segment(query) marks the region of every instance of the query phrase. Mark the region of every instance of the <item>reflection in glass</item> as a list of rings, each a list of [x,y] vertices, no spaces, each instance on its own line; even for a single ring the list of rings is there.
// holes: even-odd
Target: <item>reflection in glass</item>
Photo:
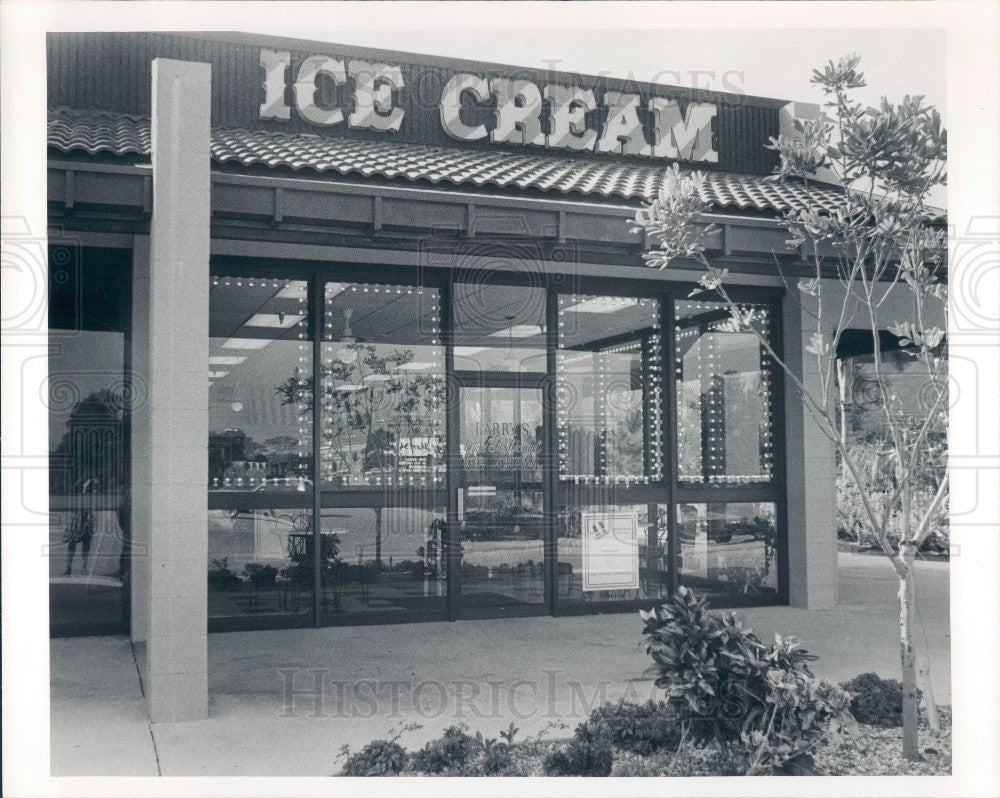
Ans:
[[[677,428],[679,477],[681,481],[734,484],[771,481],[773,468],[773,448],[771,406],[772,359],[754,331],[735,332],[728,308],[722,303],[685,301],[676,303]],[[754,312],[752,327],[764,336],[770,336],[768,309],[764,306],[745,305],[741,310]]]
[[[410,286],[351,283],[326,283],[325,294],[322,393],[323,438],[321,460],[323,484],[336,486],[377,485],[421,486],[444,482],[444,350],[440,338],[440,309],[437,289]]]
[[[677,505],[677,526],[681,555],[679,574],[680,583],[704,592],[726,596],[741,595],[776,595],[778,589],[777,544],[775,505],[770,503],[695,503]]]
[[[211,490],[244,491],[308,491],[311,485],[311,348],[308,341],[307,284],[303,281],[217,276],[213,278],[210,296],[209,409],[209,486]]]
[[[542,397],[540,389],[510,388],[463,388],[460,394],[460,450],[466,484],[481,483],[540,482],[542,478],[541,457],[543,428],[542,421]]]
[[[403,615],[414,612],[445,612],[447,561],[444,548],[445,508],[429,505],[425,506],[362,508],[325,508],[322,513],[322,531],[324,551],[322,574],[324,612],[331,616],[362,612],[389,612]]]
[[[300,544],[311,538],[312,511],[301,509],[258,509],[254,510],[210,510],[208,516],[208,613],[211,618],[242,616],[308,616],[312,613],[313,569],[310,547]]]
[[[661,343],[658,300],[609,296],[565,295],[559,296],[559,348],[557,354],[557,389],[560,478],[583,483],[633,482],[647,483],[661,478]]]
[[[49,528],[48,532],[49,606],[51,628],[55,634],[90,634],[122,631],[127,615],[130,571],[129,428],[128,415],[131,377],[126,365],[126,336],[129,326],[131,276],[129,254],[52,245],[49,251],[48,331],[49,339],[47,397],[49,445]]]
[[[543,372],[547,369],[545,327],[545,288],[474,283],[455,283],[453,287],[454,322],[454,369],[461,370]]]
[[[462,604],[469,607],[511,606],[542,603],[544,599],[544,556],[545,518],[542,492],[537,490],[498,490],[488,495],[477,495],[475,488],[464,490],[463,509],[459,526],[462,544],[461,581]]]
[[[668,505],[648,504],[615,505],[611,504],[566,505],[560,510],[557,527],[556,595],[558,602],[564,605],[579,602],[586,603],[643,599],[657,599],[669,596],[670,589],[668,557]],[[635,554],[638,560],[639,589],[589,590],[584,588],[584,570],[586,566],[599,572],[603,565],[596,557],[588,563],[584,563],[582,536],[582,520],[588,514],[633,515],[638,528],[638,545]]]

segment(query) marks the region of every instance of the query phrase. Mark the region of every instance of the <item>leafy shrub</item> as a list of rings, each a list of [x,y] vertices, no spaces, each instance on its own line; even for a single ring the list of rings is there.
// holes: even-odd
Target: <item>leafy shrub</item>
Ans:
[[[406,752],[397,742],[385,740],[374,740],[366,745],[362,750],[348,758],[343,768],[343,776],[377,776],[396,775],[402,771],[406,763]]]
[[[272,587],[278,574],[278,569],[270,565],[258,563],[248,563],[244,568],[243,574],[251,583],[257,589]]]
[[[706,601],[682,586],[668,603],[641,614],[647,651],[653,658],[658,675],[655,684],[666,690],[667,702],[690,732],[691,739],[700,746],[713,739],[719,746],[747,754],[754,772],[773,771],[813,748],[825,735],[831,721],[846,708],[848,698],[837,688],[814,679],[806,663],[815,659],[796,640],[776,638],[775,642],[766,646],[730,612],[721,617],[708,613]]]
[[[861,674],[853,679],[842,684],[841,688],[850,695],[850,712],[859,723],[887,728],[902,726],[902,685],[897,679],[883,679],[874,673],[870,672]]]
[[[428,743],[420,750],[412,754],[411,764],[412,770],[432,774],[437,774],[447,771],[461,771],[481,747],[474,737],[470,736],[462,726],[452,726],[445,730],[441,737]]]
[[[767,675],[772,687],[767,697],[767,706],[745,729],[741,735],[741,748],[749,757],[748,775],[763,772],[808,773],[811,765],[810,751],[825,737],[832,721],[839,717],[848,704],[847,696],[837,687],[797,671],[768,670]]]
[[[510,744],[502,743],[496,743],[483,749],[480,755],[473,763],[470,775],[492,776],[501,775],[510,768],[513,763]]]
[[[643,704],[636,704],[622,700],[616,703],[607,703],[595,709],[588,718],[575,729],[575,737],[582,742],[607,744],[642,755],[648,755],[655,751],[663,749],[676,749],[680,739],[679,721],[675,712],[664,702],[657,702],[650,700]]]
[[[220,591],[238,590],[242,583],[238,575],[228,568],[228,558],[214,559],[207,573],[208,588],[213,590]]]
[[[613,763],[612,749],[606,744],[594,744],[577,740],[560,749],[549,754],[544,761],[544,773],[551,776],[610,776]]]

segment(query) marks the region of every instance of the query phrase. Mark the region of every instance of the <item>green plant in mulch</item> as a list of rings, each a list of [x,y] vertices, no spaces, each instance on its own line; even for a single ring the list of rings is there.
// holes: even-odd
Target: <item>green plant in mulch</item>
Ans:
[[[682,586],[667,603],[641,614],[647,651],[653,659],[657,685],[666,691],[667,701],[695,745],[714,744],[748,760],[748,774],[780,772],[808,755],[823,739],[847,707],[848,697],[837,687],[814,678],[806,663],[815,659],[796,640],[776,637],[774,643],[765,644],[731,612],[719,617],[708,612],[706,600]]]
[[[579,776],[598,777],[610,775],[614,759],[611,747],[607,744],[583,742],[575,739],[575,741],[549,754],[544,761],[544,773],[550,776]]]
[[[841,684],[841,688],[850,695],[850,711],[855,720],[862,724],[888,728],[902,726],[903,695],[901,681],[894,679],[884,679],[869,671]]]
[[[637,704],[621,700],[616,703],[608,703],[594,709],[586,721],[577,726],[574,737],[582,742],[602,743],[641,755],[648,755],[663,749],[675,750],[680,742],[680,723],[677,715],[666,702],[650,700],[643,704]]]
[[[366,745],[358,752],[349,756],[343,768],[342,775],[349,776],[380,776],[397,775],[403,770],[406,764],[406,750],[395,741],[381,739],[372,741]]]
[[[446,771],[460,771],[478,750],[477,740],[467,732],[464,726],[452,726],[445,730],[441,737],[429,742],[421,749],[412,754],[410,764],[411,769],[430,774],[440,774]]]

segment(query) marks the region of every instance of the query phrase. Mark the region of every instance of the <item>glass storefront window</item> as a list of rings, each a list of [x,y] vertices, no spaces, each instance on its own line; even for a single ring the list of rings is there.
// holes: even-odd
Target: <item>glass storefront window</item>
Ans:
[[[441,341],[439,291],[434,288],[400,285],[330,282],[324,288],[324,338],[322,348],[321,412],[322,418],[321,482],[326,486],[417,486],[444,483],[444,348]]]
[[[209,407],[209,489],[216,491],[311,491],[311,386],[311,347],[308,337],[307,282],[295,280],[213,276],[210,296]]]
[[[675,335],[676,343],[678,472],[681,483],[737,484],[770,482],[773,477],[774,452],[771,384],[773,368],[772,359],[754,331],[734,331],[729,311],[723,303],[680,301],[676,303]],[[760,305],[744,305],[740,310],[753,312],[753,328],[763,336],[771,336],[768,307]]]
[[[313,603],[313,566],[311,542],[312,511],[303,509],[271,509],[237,510],[209,510],[208,519],[208,613],[210,618],[256,617],[262,619],[278,616],[311,616]]]
[[[446,607],[447,559],[445,552],[445,509],[429,503],[425,506],[358,508],[323,508],[321,529],[324,558],[322,569],[323,612],[329,622],[352,613],[385,612],[406,620],[405,615],[417,612],[443,613]]]
[[[574,294],[559,296],[559,329],[557,359],[557,398],[559,465],[561,479],[581,483],[637,482],[646,483],[660,480],[662,471],[661,374],[661,342],[658,301],[654,299]]]
[[[563,506],[557,522],[556,601],[564,606],[572,604],[646,599],[657,600],[669,596],[670,578],[668,555],[668,504],[586,505]],[[634,586],[605,589],[600,587],[603,582],[614,582],[620,579],[623,583],[634,579]],[[589,530],[600,546],[583,539]],[[598,527],[592,530],[584,529],[587,524]],[[602,538],[612,545],[601,543]],[[631,535],[634,530],[636,537],[632,540]]]
[[[466,484],[481,483],[542,482],[542,392],[538,388],[462,387],[460,395],[460,452]]]
[[[776,595],[778,591],[778,554],[775,507],[774,503],[686,503],[677,505],[677,531],[680,551],[679,582],[700,592],[723,597]]]
[[[471,608],[541,604],[544,600],[544,557],[545,521],[543,495],[541,490],[500,489],[488,495],[478,495],[467,487],[459,524],[462,556],[460,572],[462,604]]]
[[[544,288],[483,283],[459,283],[454,284],[452,293],[454,308],[453,319],[454,369],[469,371],[543,372],[547,370],[546,345],[546,293]]]
[[[144,396],[142,383],[133,388],[127,354],[131,299],[131,263],[129,253],[56,245],[54,241],[49,251],[49,345],[47,395],[49,430],[49,494],[50,524],[48,537],[50,625],[54,634],[85,634],[121,632],[126,622],[129,599],[131,514],[129,492],[130,469],[129,460],[130,434],[128,414],[131,395],[141,402]]]

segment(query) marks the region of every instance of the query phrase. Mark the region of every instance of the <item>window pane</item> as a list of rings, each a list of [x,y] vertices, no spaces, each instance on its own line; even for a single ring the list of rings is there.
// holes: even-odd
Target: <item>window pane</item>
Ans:
[[[556,599],[562,606],[579,602],[586,603],[643,599],[658,599],[669,595],[668,540],[668,505],[652,504],[582,504],[562,507],[558,522],[556,577]],[[618,577],[626,581],[630,568],[637,576],[637,587],[600,589],[601,582],[614,582]],[[604,545],[601,540],[584,540],[585,533],[603,537],[606,542],[610,537],[602,534],[605,528],[611,532],[613,545]],[[630,537],[633,524],[636,534],[635,542],[620,531],[625,530]]]
[[[777,546],[775,507],[772,503],[698,503],[677,505],[677,528],[681,550],[680,583],[696,590],[725,597],[740,595],[776,595],[778,587]]]
[[[544,372],[547,368],[546,352],[545,293],[544,288],[476,283],[455,283],[453,289],[454,317],[454,369],[463,370]]]
[[[389,485],[430,485],[444,481],[444,350],[440,338],[440,309],[438,289],[409,286],[354,283],[326,283],[325,292],[322,395],[322,481],[326,486]]]
[[[130,571],[129,428],[127,414],[132,381],[125,365],[126,338],[131,300],[130,254],[52,245],[49,251],[49,342],[47,404],[49,419],[49,590],[51,627],[56,634],[86,634],[120,632],[126,617]],[[141,380],[136,388],[139,402],[145,397]]]
[[[307,284],[303,281],[281,280],[223,276],[213,277],[210,297],[209,408],[209,486],[211,490],[280,491],[305,491],[311,489],[311,345],[308,340]]]
[[[537,388],[463,388],[460,392],[460,450],[466,484],[490,484],[517,482],[540,482],[542,478],[541,452],[543,431],[542,416],[542,390]]]
[[[258,509],[254,510],[210,510],[208,516],[208,614],[213,618],[252,616],[262,618],[281,616],[310,616],[312,611],[313,581],[311,511],[302,509]]]
[[[540,604],[544,599],[544,553],[545,523],[543,493],[537,490],[498,490],[490,496],[476,495],[466,488],[460,525],[461,544],[461,594],[463,606],[475,608]]]
[[[325,508],[322,512],[322,531],[325,551],[323,569],[323,609],[325,622],[332,623],[353,613],[385,612],[402,622],[408,614],[419,612],[444,613],[446,609],[447,559],[442,543],[445,530],[445,509],[429,503],[425,506],[361,508]]]
[[[560,295],[559,300],[559,348],[557,354],[557,388],[560,477],[577,482],[652,482],[661,477],[661,343],[658,300],[588,295]]]
[[[734,332],[729,311],[723,303],[685,301],[676,303],[677,422],[679,479],[684,482],[707,482],[715,484],[735,484],[771,481],[773,466],[773,445],[771,407],[772,360],[755,332]],[[766,336],[771,336],[768,310],[765,306],[744,305],[741,309],[754,312],[753,328]]]

